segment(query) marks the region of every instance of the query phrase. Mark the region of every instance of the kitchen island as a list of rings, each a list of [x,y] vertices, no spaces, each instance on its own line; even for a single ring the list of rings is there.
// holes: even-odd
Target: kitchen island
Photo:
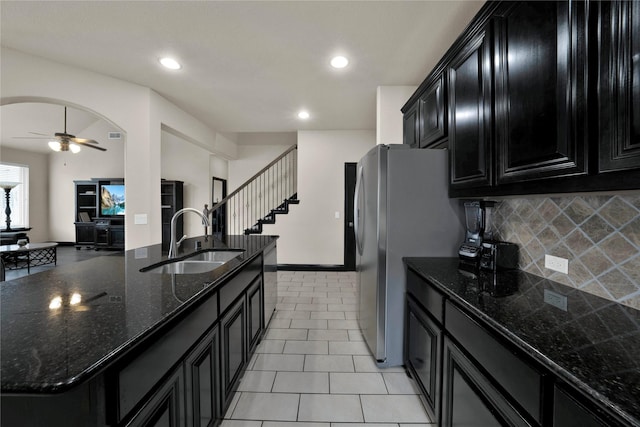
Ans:
[[[239,250],[236,258],[211,271],[198,274],[159,274],[139,270],[167,260],[159,244],[94,258],[0,284],[2,389],[2,426],[57,426],[157,425],[164,423],[182,426],[190,419],[210,419],[213,426],[228,404],[246,364],[275,308],[276,267],[275,248],[277,236],[227,236],[220,240],[202,237],[186,239],[176,257],[185,258],[198,251]],[[196,252],[196,241],[201,242],[201,248]]]
[[[418,378],[426,405],[439,425],[449,426],[473,419],[474,425],[491,425],[502,424],[536,426],[640,426],[640,311],[522,271],[490,273],[467,268],[456,258],[404,258],[407,269],[408,328],[405,358],[410,371]]]

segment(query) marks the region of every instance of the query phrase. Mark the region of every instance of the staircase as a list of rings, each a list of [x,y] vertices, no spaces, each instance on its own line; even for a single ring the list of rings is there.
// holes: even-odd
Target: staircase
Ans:
[[[275,224],[277,215],[288,214],[290,205],[299,203],[297,196],[297,145],[294,145],[266,166],[229,195],[212,207],[214,218],[221,218],[216,213],[222,211],[227,214],[221,217],[226,219],[223,228],[226,234],[261,234],[263,230],[263,224]]]

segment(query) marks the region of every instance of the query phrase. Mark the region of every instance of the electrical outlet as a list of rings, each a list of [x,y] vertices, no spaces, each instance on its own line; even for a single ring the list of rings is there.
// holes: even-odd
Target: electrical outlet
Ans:
[[[544,302],[562,310],[567,312],[567,307],[568,303],[567,300],[567,296],[558,293],[544,288]]]
[[[545,255],[545,267],[552,270],[566,274],[568,274],[568,263],[569,263],[568,259],[563,258],[550,255]]]

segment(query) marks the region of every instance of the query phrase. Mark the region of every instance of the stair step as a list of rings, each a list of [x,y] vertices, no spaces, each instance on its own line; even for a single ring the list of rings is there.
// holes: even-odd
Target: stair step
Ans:
[[[244,232],[245,235],[257,234],[261,234],[263,230],[262,224],[276,224],[276,215],[289,213],[289,205],[294,204],[299,204],[300,202],[297,198],[297,194],[294,194],[291,198],[284,200],[283,203],[276,208],[271,210],[271,212],[261,219],[260,218],[253,227],[245,229]]]

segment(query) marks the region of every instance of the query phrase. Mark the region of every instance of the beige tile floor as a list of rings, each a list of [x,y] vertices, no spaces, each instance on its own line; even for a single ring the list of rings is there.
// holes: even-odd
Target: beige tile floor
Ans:
[[[417,395],[416,386],[401,367],[380,369],[375,364],[361,336],[356,319],[357,290],[355,272],[278,272],[279,301],[276,312],[263,339],[250,363],[232,403],[225,416],[222,427],[419,427],[432,426]]]

